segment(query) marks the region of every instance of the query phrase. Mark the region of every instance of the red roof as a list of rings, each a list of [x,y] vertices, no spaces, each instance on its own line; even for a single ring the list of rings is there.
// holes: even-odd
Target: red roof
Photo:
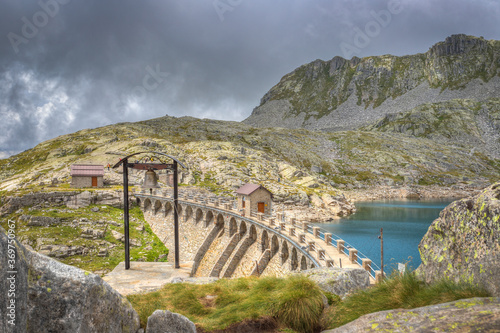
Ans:
[[[73,164],[75,165],[71,165],[71,176],[90,176],[88,177],[97,176],[103,176],[104,174],[104,167],[101,165],[79,164]]]
[[[272,193],[261,185],[248,183],[244,185],[237,190],[236,191],[237,194],[248,195],[252,194],[252,193],[261,188],[265,190],[271,194],[272,196]]]

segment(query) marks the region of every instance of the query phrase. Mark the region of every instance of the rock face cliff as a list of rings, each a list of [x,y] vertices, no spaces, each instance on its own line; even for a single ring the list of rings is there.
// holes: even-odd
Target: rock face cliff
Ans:
[[[456,281],[465,280],[482,286],[495,296],[500,296],[500,182],[489,187],[477,196],[453,202],[441,212],[440,217],[433,222],[419,245],[422,263],[418,270],[425,278],[428,283],[446,277]]]
[[[69,332],[73,333],[102,332],[128,332],[135,333],[139,328],[139,317],[127,299],[122,296],[96,275],[62,263],[26,249],[14,238],[16,229],[13,224],[8,233],[0,226],[0,291],[2,302],[0,309],[0,332],[17,332],[21,333],[40,332]]]
[[[423,104],[443,102],[453,99],[472,99],[478,101],[486,101],[491,98],[499,97],[500,85],[500,41],[489,40],[461,34],[451,36],[431,47],[426,53],[404,56],[385,55],[362,58],[353,57],[350,61],[337,56],[329,61],[318,60],[300,67],[283,77],[280,82],[265,94],[260,104],[243,123],[259,127],[281,127],[332,130],[354,129],[378,120],[388,114],[408,111]]]

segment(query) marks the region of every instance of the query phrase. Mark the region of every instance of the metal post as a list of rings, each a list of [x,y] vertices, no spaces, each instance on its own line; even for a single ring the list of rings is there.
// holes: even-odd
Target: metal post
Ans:
[[[384,277],[384,269],[383,252],[383,228],[381,228],[380,231],[381,249],[381,275],[383,279]]]
[[[129,240],[129,212],[128,189],[128,161],[126,158],[123,163],[123,183],[124,205],[124,220],[125,254],[125,268],[127,271],[130,267],[130,263]]]
[[[174,199],[174,239],[175,245],[174,243],[175,251],[175,269],[180,268],[179,257],[179,237],[178,214],[178,172],[177,161],[174,160],[173,165]]]

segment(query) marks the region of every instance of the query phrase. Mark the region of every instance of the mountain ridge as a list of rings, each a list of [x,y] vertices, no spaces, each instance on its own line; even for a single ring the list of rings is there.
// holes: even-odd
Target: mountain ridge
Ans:
[[[408,111],[423,104],[443,102],[452,99],[472,99],[483,101],[500,96],[500,41],[492,40],[459,34],[451,36],[431,46],[427,52],[413,55],[399,56],[386,55],[347,59],[337,56],[328,61],[317,60],[299,67],[286,75],[262,97],[260,104],[243,123],[258,127],[273,127],[300,128],[331,131],[356,129],[374,122],[388,114]]]

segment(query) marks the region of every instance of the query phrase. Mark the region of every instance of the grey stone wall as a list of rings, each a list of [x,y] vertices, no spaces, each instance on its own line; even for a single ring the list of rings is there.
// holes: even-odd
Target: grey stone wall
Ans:
[[[258,224],[208,206],[198,206],[181,201],[179,205],[179,224],[180,262],[193,261],[192,275],[199,277],[238,277],[263,274],[282,276],[291,271],[307,269],[312,264],[301,252],[273,230],[269,230]],[[174,261],[174,211],[171,201],[153,197],[140,197],[141,203],[145,217],[152,229],[165,244],[169,250],[169,260]],[[268,256],[262,256],[267,250]]]
[[[71,185],[71,187],[78,188],[93,187],[92,184],[92,177],[74,176],[72,176]],[[97,187],[103,187],[103,177],[98,175],[97,180]]]

